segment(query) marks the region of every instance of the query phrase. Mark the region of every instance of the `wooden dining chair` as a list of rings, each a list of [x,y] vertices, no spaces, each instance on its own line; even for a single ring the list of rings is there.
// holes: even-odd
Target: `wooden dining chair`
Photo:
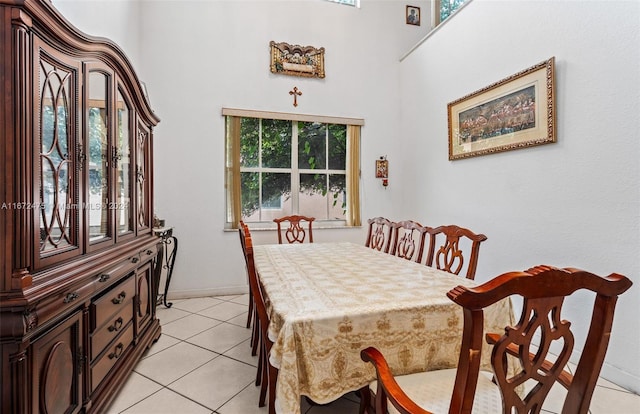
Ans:
[[[365,246],[382,252],[388,253],[391,244],[392,232],[392,222],[384,217],[376,217],[368,220],[368,232]]]
[[[259,407],[265,406],[268,391],[268,414],[275,414],[275,388],[277,380],[278,370],[270,364],[269,357],[273,343],[268,336],[269,319],[263,297],[264,298],[255,267],[252,238],[246,225],[240,229],[241,234],[243,235],[247,261],[247,268],[249,276],[249,282],[258,321],[259,328],[259,353],[257,373],[255,384],[261,386],[259,401]]]
[[[257,312],[255,308],[253,295],[251,289],[251,284],[249,284],[249,302],[246,326],[247,328],[251,328],[252,332],[250,344],[252,351],[252,356],[256,356],[259,340],[259,321],[257,316]],[[248,273],[248,262],[246,246],[246,235],[251,235],[248,226],[241,220],[239,223],[239,236],[246,268]]]
[[[392,239],[389,253],[395,256],[420,263],[422,260],[428,228],[423,226],[420,223],[410,220],[395,222],[391,223],[392,233]]]
[[[479,256],[480,243],[488,238],[483,234],[476,234],[468,229],[453,225],[448,225],[428,229],[429,239],[428,255],[425,264],[457,275],[461,273],[466,263],[466,278],[474,280]],[[461,244],[470,244],[468,251],[465,257]]]
[[[273,221],[277,223],[278,239],[279,244],[283,244],[282,232],[283,232],[281,227],[282,223],[287,222],[289,223],[288,228],[284,231],[286,240],[289,244],[294,243],[304,243],[308,231],[308,242],[313,244],[313,239],[312,224],[315,219],[314,217],[310,217],[299,215],[291,215],[274,219]]]
[[[617,274],[601,277],[588,272],[570,268],[560,269],[547,266],[538,266],[525,271],[505,273],[486,283],[474,288],[459,286],[448,292],[447,297],[462,307],[464,322],[458,366],[454,368],[394,377],[385,359],[377,349],[371,347],[361,351],[362,359],[375,365],[377,380],[361,390],[361,413],[388,413],[423,414],[432,412],[471,413],[473,408],[482,413],[539,413],[549,392],[554,384],[559,383],[567,389],[562,414],[586,414],[605,357],[612,326],[617,298],[633,284],[627,277]],[[522,312],[516,326],[508,326],[502,334],[488,333],[485,340],[494,346],[490,360],[493,370],[493,379],[479,372],[483,337],[483,309],[512,295],[521,297],[523,301]],[[574,347],[574,339],[570,322],[562,319],[561,312],[564,299],[579,290],[595,292],[590,326],[579,361],[572,376],[565,368]],[[516,370],[509,370],[509,364],[515,364]],[[550,358],[552,352],[558,356]]]

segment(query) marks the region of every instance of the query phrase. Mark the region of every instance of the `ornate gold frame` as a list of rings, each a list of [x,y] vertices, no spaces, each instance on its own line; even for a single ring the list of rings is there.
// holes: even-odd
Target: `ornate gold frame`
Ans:
[[[554,75],[554,56],[549,59],[448,104],[449,148],[449,160],[454,160],[556,142],[555,86]]]
[[[271,40],[270,45],[270,53],[271,57],[270,66],[271,73],[295,76],[325,78],[324,57],[325,49],[322,47],[318,49],[312,46],[291,45],[284,42],[277,43]]]

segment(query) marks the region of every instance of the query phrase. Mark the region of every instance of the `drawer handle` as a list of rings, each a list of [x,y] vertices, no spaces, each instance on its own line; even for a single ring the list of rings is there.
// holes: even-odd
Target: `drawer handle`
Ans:
[[[69,303],[75,300],[79,297],[78,293],[74,292],[72,293],[68,293],[65,297],[63,301],[65,304]]]
[[[124,349],[124,345],[121,343],[119,343],[115,348],[113,353],[111,353],[108,355],[109,359],[118,359],[122,354]]]
[[[99,278],[99,282],[103,283],[109,280],[111,276],[108,274],[101,274]]]
[[[116,332],[121,328],[123,324],[123,320],[122,317],[119,317],[114,323],[113,325],[108,327],[108,331],[111,332]]]
[[[148,255],[149,255],[153,254],[153,250],[149,249],[146,251],[147,256]]]
[[[138,257],[132,257],[131,259],[131,263],[135,264],[136,263],[140,260],[139,259]]]
[[[112,299],[112,303],[118,305],[116,304],[120,304],[124,301],[126,297],[126,292],[124,291],[122,291],[118,296]]]

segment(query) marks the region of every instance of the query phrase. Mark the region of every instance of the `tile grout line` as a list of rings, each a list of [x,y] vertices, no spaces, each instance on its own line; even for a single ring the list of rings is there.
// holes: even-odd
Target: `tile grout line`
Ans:
[[[176,307],[176,309],[188,313],[182,317],[166,323],[167,324],[178,321],[192,315],[196,315],[220,322],[221,323],[197,333],[185,339],[178,338],[165,333],[162,334],[179,341],[155,353],[145,356],[143,359],[156,355],[166,350],[174,347],[182,343],[188,344],[209,352],[216,354],[214,357],[181,376],[172,381],[166,385],[164,385],[141,373],[133,369],[137,374],[150,381],[161,386],[161,388],[142,399],[137,401],[120,412],[121,413],[129,409],[156,394],[163,389],[173,392],[194,403],[212,412],[214,414],[219,412],[218,410],[228,403],[239,394],[253,384],[253,380],[251,381],[238,392],[222,404],[216,409],[210,408],[170,387],[171,385],[187,376],[203,366],[220,357],[224,357],[233,361],[242,363],[254,369],[257,367],[249,363],[231,357],[219,352],[211,350],[197,344],[191,343],[188,340],[198,335],[223,324],[227,324],[236,327],[250,329],[243,325],[238,325],[227,321],[239,317],[242,313],[234,316],[225,320],[221,320],[198,313],[210,309],[221,304],[221,303],[194,312]],[[250,339],[247,339],[224,351],[227,352],[236,347],[246,343]],[[224,303],[232,303],[238,305],[242,305],[235,302],[227,301],[221,301]]]

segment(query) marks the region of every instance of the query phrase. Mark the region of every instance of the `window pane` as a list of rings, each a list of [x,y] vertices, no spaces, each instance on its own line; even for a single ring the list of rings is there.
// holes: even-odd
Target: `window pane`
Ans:
[[[459,8],[466,0],[441,0],[440,7],[440,20],[441,22],[448,18],[451,14]]]
[[[291,173],[262,173],[262,198],[263,206],[260,219],[262,221],[271,221],[275,218],[280,216],[292,214],[291,189]],[[274,203],[280,203],[280,209],[273,208]]]
[[[327,220],[328,203],[327,194],[327,174],[300,174],[299,214],[315,217],[316,219]]]
[[[305,122],[298,122],[298,167],[302,169],[326,169],[326,124]]]
[[[346,194],[346,175],[342,174],[329,174],[329,190],[328,194],[329,208],[329,215],[328,219],[333,220],[346,220],[346,214],[347,199]]]
[[[241,167],[258,167],[258,159],[259,151],[258,153],[259,137],[259,119],[253,118],[242,118],[241,121],[240,137],[241,142],[240,157]]]
[[[327,168],[337,170],[346,170],[346,161],[347,125],[340,125],[332,124],[328,126],[329,136],[329,146],[328,150],[329,154],[329,164]]]
[[[238,117],[237,124],[227,123],[226,143],[235,138],[231,134],[240,133],[240,182],[238,187],[232,186],[237,169],[233,171],[233,160],[227,159],[228,172],[226,182],[228,186],[227,199],[227,224],[234,222],[236,216],[248,223],[259,223],[265,227],[273,225],[273,218],[294,214],[308,215],[324,221],[334,221],[337,226],[349,220],[348,210],[351,199],[347,197],[347,135],[350,130],[348,125],[325,124],[321,121],[309,122]],[[239,205],[235,205],[233,191],[240,190]],[[237,125],[238,130],[229,129]]]
[[[359,3],[358,0],[327,0],[329,1],[346,5],[355,6],[357,7]]]
[[[262,121],[262,162],[264,167],[271,168],[290,168],[291,164],[291,149],[292,127],[291,121],[281,120],[270,120],[266,119]]]
[[[243,220],[250,221],[257,221],[259,202],[259,173],[242,172],[241,175],[241,194],[242,216]]]

